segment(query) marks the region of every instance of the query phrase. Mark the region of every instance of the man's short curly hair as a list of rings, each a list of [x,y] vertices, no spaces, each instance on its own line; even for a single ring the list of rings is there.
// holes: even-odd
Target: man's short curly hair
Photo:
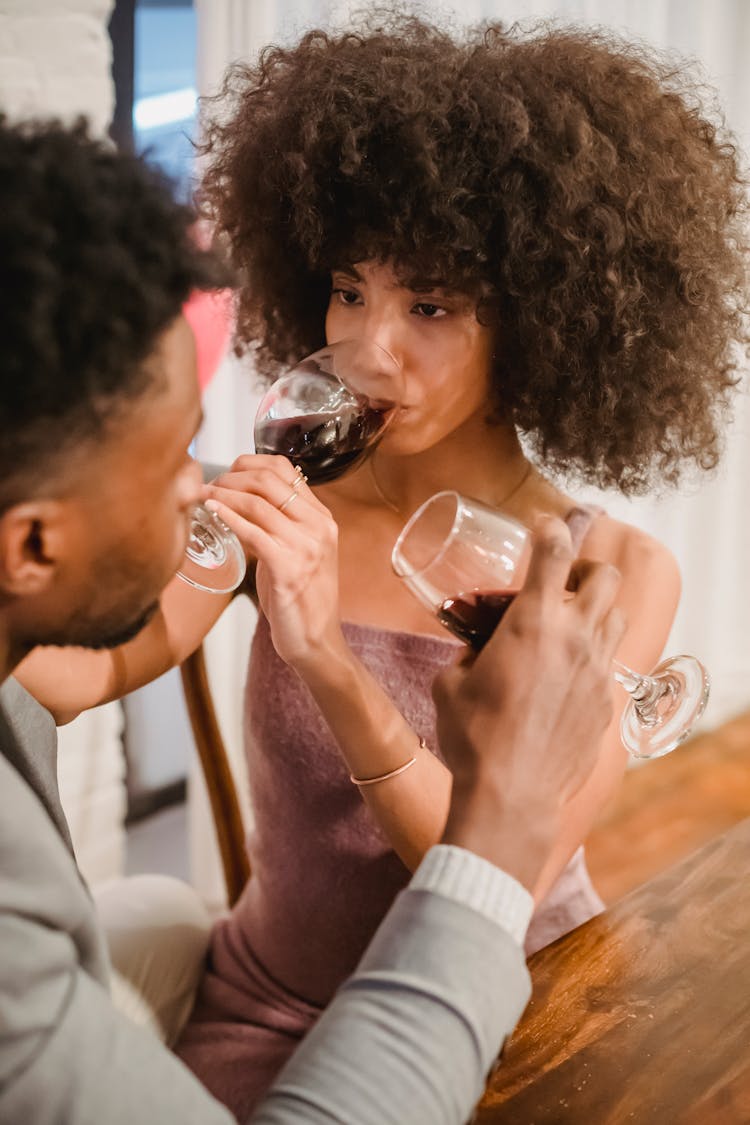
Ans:
[[[264,373],[322,344],[331,268],[368,259],[394,262],[402,276],[434,279],[477,296],[478,314],[498,325],[493,408],[524,431],[546,465],[625,492],[643,491],[655,480],[674,483],[686,461],[708,469],[718,461],[720,430],[736,380],[737,344],[746,347],[744,189],[735,149],[719,124],[711,122],[681,67],[606,34],[544,25],[528,31],[487,24],[461,41],[417,18],[395,16],[337,36],[314,30],[292,48],[268,47],[256,66],[236,65],[228,75],[205,139],[209,163],[203,190],[205,204],[225,235],[244,282],[239,301],[239,343],[254,343]]]
[[[53,121],[12,125],[0,116],[0,286],[3,295],[2,396],[0,411],[0,472],[3,480],[2,503],[9,503],[7,481],[38,469],[68,443],[99,434],[103,422],[125,401],[160,383],[161,374],[145,361],[193,288],[214,288],[221,280],[214,258],[197,247],[189,232],[196,215],[174,202],[169,184],[157,171],[103,141],[90,138],[83,122],[69,129]]]

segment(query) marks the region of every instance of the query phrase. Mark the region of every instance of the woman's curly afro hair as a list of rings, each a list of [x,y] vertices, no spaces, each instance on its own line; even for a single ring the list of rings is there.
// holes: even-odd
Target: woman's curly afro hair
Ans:
[[[237,65],[230,71],[205,135],[208,169],[203,188],[204,203],[225,236],[244,285],[238,299],[239,342],[256,344],[259,367],[266,373],[322,344],[331,268],[368,259],[393,262],[403,279],[428,278],[475,296],[479,318],[497,325],[493,414],[514,420],[547,466],[628,493],[643,491],[655,481],[674,483],[685,463],[714,467],[739,359],[747,345],[745,195],[735,147],[703,110],[683,67],[603,33],[543,25],[529,31],[489,24],[459,40],[417,18],[388,14],[340,36],[311,31],[294,48],[267,47],[257,66]]]

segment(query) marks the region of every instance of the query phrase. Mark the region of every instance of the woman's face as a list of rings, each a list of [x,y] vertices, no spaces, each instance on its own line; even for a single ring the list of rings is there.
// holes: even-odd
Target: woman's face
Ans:
[[[403,408],[386,434],[383,447],[393,454],[413,454],[433,447],[488,405],[494,332],[477,321],[474,303],[466,296],[441,287],[411,289],[401,283],[390,265],[369,261],[333,271],[331,296],[326,319],[326,337],[329,344],[345,338],[359,337],[373,340],[392,354],[402,368],[404,379]]]

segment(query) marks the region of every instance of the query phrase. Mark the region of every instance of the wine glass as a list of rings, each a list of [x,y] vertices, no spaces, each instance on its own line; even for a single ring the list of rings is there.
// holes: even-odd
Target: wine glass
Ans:
[[[321,484],[335,479],[362,462],[380,440],[397,412],[402,396],[403,378],[401,368],[392,355],[373,341],[365,339],[345,339],[325,346],[301,361],[271,385],[259,404],[254,430],[256,453],[282,454],[304,473],[310,483]]]
[[[412,592],[455,635],[478,652],[484,646],[522,586],[531,553],[531,533],[522,524],[498,510],[452,491],[441,491],[430,498],[408,519],[392,551],[392,568]],[[641,675],[613,660],[614,677],[631,696],[621,718],[620,730],[623,743],[633,758],[660,758],[684,741],[704,709],[709,695],[708,673],[696,658],[682,655],[662,661],[649,675]]]
[[[327,345],[298,363],[270,387],[259,404],[255,422],[255,448],[258,453],[284,454],[313,484],[333,480],[361,462],[380,440],[395,414],[402,397],[403,374],[394,357],[372,340],[348,339]],[[199,589],[222,593],[236,588],[244,577],[246,562],[239,540],[217,515],[200,504],[193,509],[189,541],[179,577]]]
[[[201,590],[217,593],[227,593],[238,587],[245,575],[246,561],[243,549],[237,537],[218,515],[201,504],[196,504],[192,510],[188,542],[182,564],[177,576],[190,585]]]

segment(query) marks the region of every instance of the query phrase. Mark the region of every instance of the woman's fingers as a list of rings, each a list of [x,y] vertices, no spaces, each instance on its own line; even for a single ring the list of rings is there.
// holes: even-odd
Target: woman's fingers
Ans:
[[[289,489],[300,486],[305,483],[303,475],[298,471],[284,458],[259,457],[251,459],[251,465],[241,470],[233,469],[222,474],[206,486],[209,489],[216,487],[260,492],[262,495],[270,490]]]
[[[307,483],[303,473],[297,469],[284,457],[277,455],[244,455],[235,462],[231,470],[217,478],[205,487],[207,496],[213,496],[216,489],[226,489],[236,492],[262,496],[274,506],[285,511],[297,505],[294,496],[304,496],[312,507],[322,513],[327,513],[328,509],[317,499]]]
[[[243,542],[254,541],[253,529],[257,528],[289,550],[304,550],[307,541],[320,541],[326,544],[335,538],[335,522],[326,508],[321,510],[300,492],[294,493],[288,488],[282,489],[279,497],[274,501],[263,495],[217,487],[207,502],[228,525],[239,535]],[[294,500],[281,510],[286,498],[294,496]]]
[[[280,454],[253,454],[243,454],[237,457],[224,476],[247,471],[253,472],[265,467],[276,472],[286,466],[287,475],[296,471],[289,459]]]
[[[278,546],[278,538],[261,525],[261,521],[257,519],[248,519],[238,513],[235,505],[230,505],[212,497],[205,501],[205,505],[217,514],[222,521],[237,535],[248,558],[260,559],[268,556],[272,549]]]
[[[298,514],[301,507],[299,501],[303,498],[308,505],[315,499],[306,485],[304,477],[286,465],[287,473],[265,469],[256,472],[232,473],[223,475],[206,488],[206,496],[234,509],[237,513],[251,520],[262,518],[267,510],[286,513],[291,518]]]

